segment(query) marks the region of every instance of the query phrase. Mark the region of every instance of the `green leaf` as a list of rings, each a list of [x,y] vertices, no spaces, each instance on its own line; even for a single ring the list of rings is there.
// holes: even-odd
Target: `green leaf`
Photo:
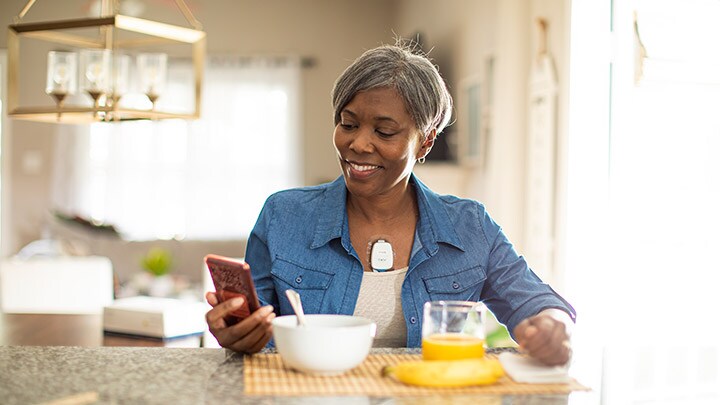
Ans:
[[[142,267],[151,274],[157,276],[161,276],[169,273],[172,266],[172,255],[168,250],[155,247],[150,249],[141,262]]]

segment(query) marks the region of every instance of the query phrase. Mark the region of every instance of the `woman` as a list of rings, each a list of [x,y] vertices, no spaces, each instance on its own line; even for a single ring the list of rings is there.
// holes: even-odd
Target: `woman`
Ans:
[[[444,82],[434,65],[426,58],[400,46],[383,46],[365,52],[339,76],[332,93],[335,128],[333,138],[343,176],[331,183],[283,191],[273,195],[267,200],[249,239],[245,259],[250,264],[262,308],[238,324],[228,327],[223,318],[243,303],[241,297],[219,304],[214,292],[205,297],[214,308],[206,314],[210,330],[223,347],[250,354],[263,348],[272,337],[271,321],[277,315],[293,313],[283,292],[290,287],[300,293],[306,313],[358,314],[378,322],[376,342],[386,346],[420,346],[422,307],[429,299],[483,301],[530,355],[550,365],[566,363],[570,356],[569,333],[575,314],[574,309],[531,271],[524,259],[517,254],[499,227],[479,202],[434,194],[411,173],[416,162],[422,162],[451,117],[452,101]]]

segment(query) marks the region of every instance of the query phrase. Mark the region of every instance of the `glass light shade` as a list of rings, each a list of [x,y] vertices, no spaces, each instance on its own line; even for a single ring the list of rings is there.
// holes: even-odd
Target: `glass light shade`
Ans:
[[[44,122],[80,123],[102,121],[118,121],[148,119],[196,119],[200,117],[207,42],[205,32],[182,0],[175,0],[176,5],[192,28],[178,26],[116,13],[118,1],[102,0],[103,6],[99,16],[79,16],[75,18],[37,22],[23,22],[24,16],[36,1],[30,0],[7,28],[8,65],[7,112],[12,118]],[[155,103],[158,96],[167,97],[170,83],[166,83],[168,55],[143,55],[139,64],[133,59],[140,53],[168,53],[167,49],[159,47],[167,41],[173,41],[173,50],[180,57],[190,57],[194,74],[178,80],[183,82],[183,90],[194,89],[194,108],[190,110],[170,103]],[[47,56],[46,92],[55,101],[49,105],[27,105],[33,86],[42,85],[42,69],[39,77],[33,77],[32,68],[36,58],[26,56],[38,51]],[[82,50],[111,50],[109,57],[103,51],[96,57],[89,54],[81,57]],[[86,96],[84,102],[76,95],[79,90]],[[94,103],[88,107],[87,96],[92,97]],[[137,106],[133,98],[141,102],[143,106]],[[118,51],[130,57],[117,56]],[[104,90],[100,94],[90,90]],[[100,62],[93,66],[92,60]],[[20,80],[21,75],[29,80]]]
[[[48,56],[47,76],[46,85],[46,93],[54,97],[59,104],[67,95],[74,94],[77,90],[77,69],[78,61],[77,54],[73,52],[61,51],[49,51]]]
[[[131,59],[128,54],[115,53],[113,60],[113,73],[112,94],[114,98],[119,98],[127,93],[129,89],[129,75]]]
[[[83,73],[81,76],[81,82],[82,90],[92,94],[104,94],[108,93],[110,89],[111,67],[112,54],[110,50],[105,49],[99,50],[94,49],[92,50],[83,50],[80,54],[81,70]]]
[[[165,86],[167,71],[167,54],[161,53],[142,53],[137,55],[137,63],[140,86],[140,90],[145,93],[153,104],[163,91]]]

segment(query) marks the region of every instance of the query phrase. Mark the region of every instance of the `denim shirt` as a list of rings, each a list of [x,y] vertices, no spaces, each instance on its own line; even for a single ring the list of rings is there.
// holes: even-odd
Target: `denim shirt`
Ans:
[[[575,313],[573,307],[533,273],[523,257],[519,256],[498,225],[488,215],[483,205],[473,200],[435,194],[412,174],[410,183],[417,195],[419,214],[411,256],[401,293],[402,308],[407,328],[407,347],[420,347],[423,303],[433,300],[483,301],[511,333],[519,322],[547,308],[558,308],[567,312],[574,321]],[[363,265],[351,244],[346,206],[347,192],[344,179],[341,175],[333,182],[316,186],[286,190],[274,194],[266,201],[249,239],[245,259],[250,266],[261,305],[273,305],[277,315],[293,314],[292,309],[284,293],[289,287],[300,293],[305,312],[311,314],[353,314],[363,276]]]

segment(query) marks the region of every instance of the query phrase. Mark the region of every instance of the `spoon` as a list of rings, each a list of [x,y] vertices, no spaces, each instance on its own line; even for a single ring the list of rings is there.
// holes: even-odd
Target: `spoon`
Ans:
[[[297,326],[305,326],[305,318],[300,296],[297,292],[291,289],[287,289],[285,292],[292,307],[296,315],[297,321]]]

